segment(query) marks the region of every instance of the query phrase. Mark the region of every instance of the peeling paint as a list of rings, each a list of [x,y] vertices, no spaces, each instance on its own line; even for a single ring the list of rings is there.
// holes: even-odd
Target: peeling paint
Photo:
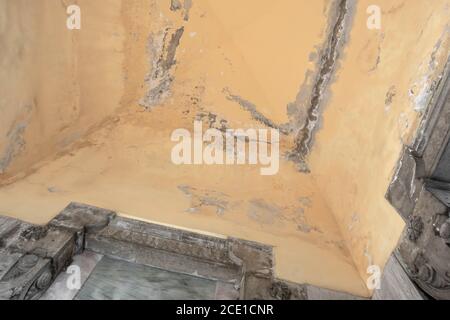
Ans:
[[[181,1],[182,0],[171,0],[170,10],[173,11],[178,11],[182,9],[183,9],[183,19],[186,21],[188,21],[191,8],[192,8],[192,0],[184,0],[183,4]]]
[[[248,217],[263,225],[279,225],[284,223],[291,224],[295,224],[298,231],[307,234],[314,232],[322,234],[324,232],[319,228],[310,224],[307,219],[305,213],[306,209],[312,206],[310,199],[305,197],[299,200],[301,206],[290,206],[286,207],[271,203],[270,203],[263,199],[256,199],[249,201]]]
[[[442,68],[442,64],[446,62],[445,58],[448,52],[448,47],[450,28],[448,25],[441,37],[435,45],[428,61],[423,64],[419,67],[421,74],[418,80],[412,84],[409,91],[409,95],[414,111],[422,113],[426,110],[442,77],[442,73],[438,74],[438,73]]]
[[[290,132],[282,125],[281,126],[276,124],[261,113],[253,103],[247,100],[246,100],[239,96],[231,93],[229,88],[225,88],[223,91],[226,96],[228,100],[238,103],[245,111],[249,112],[252,118],[270,128],[277,129],[282,133],[286,135]]]
[[[146,82],[149,86],[149,90],[145,97],[139,103],[148,110],[164,102],[165,99],[169,96],[172,83],[174,79],[173,72],[173,68],[176,64],[176,52],[184,32],[184,27],[181,27],[175,30],[167,27],[162,33],[154,34],[150,37],[148,48],[151,56],[151,63],[152,67],[151,74],[147,77]]]
[[[211,207],[215,209],[218,215],[223,215],[229,208],[230,204],[228,198],[229,198],[226,194],[212,190],[201,190],[191,187],[187,185],[179,185],[178,189],[191,198],[191,207],[185,211],[192,213],[196,213],[200,211],[202,207]]]
[[[350,21],[355,2],[350,0],[341,0],[336,7],[331,30],[326,44],[322,50],[320,57],[320,65],[319,70],[316,76],[308,102],[306,122],[298,133],[296,139],[296,148],[289,154],[289,159],[299,164],[300,171],[309,172],[306,163],[306,158],[310,151],[313,141],[314,135],[320,120],[320,114],[330,82],[335,73],[337,65],[345,39],[348,35],[350,27]],[[300,92],[296,103],[291,104],[288,108],[292,114],[292,109],[295,109],[295,105],[300,105],[305,92]]]

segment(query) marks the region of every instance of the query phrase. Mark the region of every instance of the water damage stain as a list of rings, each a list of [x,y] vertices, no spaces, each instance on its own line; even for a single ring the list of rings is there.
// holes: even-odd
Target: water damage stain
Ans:
[[[321,51],[318,70],[312,82],[312,88],[307,98],[304,90],[300,91],[295,102],[291,103],[288,107],[288,114],[294,115],[294,121],[298,121],[295,116],[299,112],[306,110],[306,119],[300,119],[304,122],[296,136],[295,148],[289,153],[289,159],[297,163],[300,171],[305,172],[309,172],[306,160],[312,146],[314,136],[320,121],[322,109],[329,90],[329,85],[336,73],[338,62],[342,54],[341,52],[348,36],[355,5],[355,1],[351,0],[340,0],[332,10],[335,12],[332,16],[329,26],[328,38]],[[306,81],[311,82],[312,74],[307,72]],[[305,105],[305,98],[308,103]]]

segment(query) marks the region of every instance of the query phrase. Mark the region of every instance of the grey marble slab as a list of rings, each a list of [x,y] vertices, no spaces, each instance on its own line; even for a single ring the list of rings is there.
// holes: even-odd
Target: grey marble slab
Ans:
[[[115,259],[104,257],[97,265],[86,282],[74,299],[81,300],[175,300],[179,299],[186,300],[214,300],[216,291],[216,282],[214,281],[166,271],[159,269]]]
[[[62,271],[58,276],[54,282],[51,286],[41,298],[41,300],[71,300],[75,297],[79,290],[75,288],[71,290],[67,284],[70,277],[75,274]],[[84,251],[82,254],[74,256],[71,266],[75,266],[79,267],[80,273],[80,282],[81,286],[85,283],[89,276],[103,256],[93,252],[89,251]]]
[[[317,287],[308,285],[307,290],[308,300],[335,300],[339,301],[350,300],[366,300],[368,299],[356,296],[346,293]]]
[[[380,290],[376,290],[373,297],[373,300],[424,300],[424,296],[420,292],[420,291],[410,279],[397,259],[397,257],[393,253],[385,267],[381,281],[381,286]]]
[[[217,282],[215,298],[217,300],[238,300],[240,296],[239,294],[239,290],[235,288],[234,284],[230,283],[220,282],[221,281]]]

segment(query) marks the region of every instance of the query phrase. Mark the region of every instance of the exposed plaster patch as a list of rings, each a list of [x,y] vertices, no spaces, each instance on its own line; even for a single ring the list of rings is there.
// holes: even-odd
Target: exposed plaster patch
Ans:
[[[298,128],[303,128],[306,124],[307,114],[310,98],[316,75],[313,71],[307,69],[303,83],[296,97],[295,101],[287,105],[287,114],[289,118],[289,127],[290,131],[297,134]],[[318,64],[318,54],[314,52],[310,54],[310,59],[314,59]]]
[[[324,102],[326,100],[330,82],[335,75],[342,48],[350,31],[350,21],[353,15],[355,5],[355,1],[351,0],[342,0],[335,4],[335,13],[330,23],[330,29],[328,38],[321,51],[317,75],[315,73],[312,89],[308,96],[306,106],[305,103],[305,90],[300,90],[296,100],[288,106],[288,112],[291,114],[297,111],[306,110],[306,119],[303,125],[297,134],[296,141],[296,148],[289,154],[289,159],[299,164],[299,169],[305,172],[309,172],[306,163],[306,158],[310,151],[312,145],[315,132],[319,124]],[[311,80],[311,74],[309,73],[306,80],[308,85]],[[298,121],[294,116],[294,123]]]
[[[278,125],[271,120],[265,116],[257,109],[256,105],[249,101],[237,95],[232,94],[228,88],[224,88],[223,92],[226,96],[228,100],[238,103],[245,111],[249,112],[252,118],[270,128],[277,129],[282,133],[286,135],[289,134],[289,130],[286,129],[284,125]]]
[[[299,198],[300,207],[295,209],[296,217],[295,222],[297,226],[298,231],[305,233],[309,233],[314,232],[319,233],[323,233],[323,231],[319,228],[308,223],[308,221],[305,214],[306,210],[312,207],[312,202],[310,198],[308,197],[303,197]]]
[[[399,115],[398,122],[399,137],[401,141],[404,145],[406,145],[405,141],[409,131],[410,125],[410,120],[407,114],[403,112]]]
[[[179,185],[178,189],[191,198],[191,207],[186,211],[192,213],[196,213],[200,211],[202,207],[211,207],[215,209],[218,215],[223,215],[229,209],[230,205],[229,196],[223,193],[212,190],[202,190],[191,187],[187,185]]]
[[[181,0],[171,0],[171,4],[170,9],[172,11],[178,11],[182,9],[183,9],[183,19],[186,21],[188,21],[191,8],[192,8],[192,0],[184,0],[182,4]]]
[[[182,4],[180,0],[171,0],[171,4],[170,9],[172,11],[177,11],[181,9],[182,8]]]
[[[308,197],[300,197],[299,200],[300,204],[304,207],[307,208],[311,208],[312,206],[312,202],[310,198]]]
[[[385,111],[388,112],[390,111],[393,101],[397,94],[397,90],[395,86],[391,86],[386,94],[385,101]]]
[[[323,232],[320,228],[313,226],[310,225],[306,223],[299,223],[297,226],[297,228],[300,232],[309,234],[310,233],[314,232],[319,233],[323,233]]]
[[[189,20],[190,11],[192,7],[192,0],[185,0],[184,3],[184,20],[187,21]]]
[[[447,62],[450,26],[447,26],[443,34],[434,47],[432,52],[428,61],[422,64],[419,68],[420,75],[418,76],[418,80],[412,84],[409,91],[409,95],[414,111],[422,113],[426,110],[442,77],[442,73],[438,73],[442,70],[442,64]]]
[[[24,149],[26,144],[25,139],[22,137],[27,127],[26,123],[18,123],[7,135],[9,143],[6,147],[5,151],[0,159],[0,174],[3,174],[9,166],[15,157],[19,155]]]
[[[354,213],[351,218],[351,221],[348,227],[348,230],[351,231],[355,228],[358,223],[359,225],[360,219],[360,218],[358,214],[356,213]]]
[[[319,233],[324,233],[321,229],[313,225],[308,222],[305,213],[307,208],[309,208],[312,204],[309,198],[301,198],[300,206],[282,206],[268,202],[263,199],[256,199],[249,201],[248,213],[248,217],[257,222],[263,225],[281,225],[284,223],[297,225],[297,230],[303,233],[310,233],[314,232]]]
[[[157,34],[151,34],[148,47],[151,57],[152,70],[145,80],[149,86],[149,90],[145,97],[140,101],[140,105],[148,109],[150,109],[160,104],[169,96],[172,83],[174,79],[173,72],[174,67],[176,64],[176,52],[184,32],[184,26],[177,29],[167,28],[162,32]]]
[[[272,225],[279,222],[280,217],[282,212],[281,208],[275,205],[267,203],[264,199],[256,199],[249,202],[248,216],[252,219],[262,224],[268,224]]]

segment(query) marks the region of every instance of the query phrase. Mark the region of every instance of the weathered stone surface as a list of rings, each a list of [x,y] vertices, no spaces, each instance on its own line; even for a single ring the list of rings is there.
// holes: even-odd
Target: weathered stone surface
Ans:
[[[108,224],[115,215],[113,212],[95,207],[72,203],[46,226],[37,226],[13,219],[0,216],[0,299],[37,299],[50,285],[55,277],[59,273],[71,262],[73,255],[84,249],[84,236],[85,232],[100,230]]]
[[[253,242],[240,240],[231,238],[230,241],[230,252],[231,256],[238,259],[235,263],[242,264],[244,268],[246,273],[257,273],[263,275],[269,276],[273,276],[273,251],[272,247],[263,245]]]
[[[49,225],[58,228],[64,228],[72,230],[76,232],[93,231],[100,230],[108,225],[111,220],[116,216],[116,213],[112,211],[88,205],[76,203],[71,203],[49,223]]]
[[[136,263],[164,269],[171,271],[193,275],[210,279],[235,282],[240,277],[240,269],[233,265],[215,262],[207,259],[203,259],[193,256],[175,253],[174,252],[157,249],[137,243],[121,241],[121,240],[106,238],[88,234],[86,240],[86,249],[105,255]]]
[[[387,200],[393,205],[401,216],[406,220],[412,213],[416,204],[416,200],[422,188],[422,182],[416,178],[417,168],[417,164],[409,148],[405,148],[402,155],[395,173],[393,180],[389,186],[386,196]]]
[[[0,278],[1,280],[8,271],[13,267],[22,256],[24,254],[20,253],[13,253],[8,250],[4,249],[0,250]]]
[[[38,299],[55,278],[72,260],[72,256],[87,249],[102,255],[113,257],[135,263],[219,281],[223,284],[224,290],[241,299],[302,300],[307,299],[309,286],[290,283],[275,279],[273,269],[274,265],[272,247],[253,242],[232,238],[219,238],[149,223],[118,217],[114,212],[81,204],[72,203],[46,226],[34,226],[8,218],[0,218],[0,232],[3,248],[0,248],[0,299]]]
[[[21,236],[16,243],[12,244],[10,248],[16,251],[33,254],[42,258],[52,259],[53,266],[58,274],[70,261],[76,250],[75,245],[75,234],[66,230],[51,228],[47,230],[42,238],[29,238]],[[28,229],[25,229],[26,234],[29,234]],[[41,231],[38,232],[42,235]]]
[[[228,256],[228,243],[226,239],[217,238],[186,231],[148,223],[117,217],[112,221],[110,225],[97,233],[92,233],[94,237],[132,243],[138,245],[170,252],[218,262],[229,261]]]
[[[422,300],[425,298],[420,291],[406,273],[398,261],[395,255],[392,255],[384,269],[381,281],[381,288],[374,293],[373,300]]]
[[[246,300],[306,300],[308,299],[306,286],[287,282],[269,277],[265,277],[260,275],[248,274],[245,279],[245,283],[241,297]]]
[[[399,164],[399,173],[395,177],[390,190],[392,195],[388,198],[407,221],[407,227],[397,249],[397,256],[399,261],[406,273],[421,289],[434,298],[439,299],[450,299],[450,252],[447,239],[450,233],[446,231],[447,222],[450,218],[445,199],[438,194],[432,195],[430,185],[435,179],[447,186],[450,181],[442,181],[447,178],[450,166],[446,158],[450,152],[444,149],[449,146],[450,126],[450,75],[448,67],[431,105],[425,115],[412,148],[417,161],[415,166],[408,160],[402,159]],[[398,297],[411,296],[410,291],[406,290],[403,294],[397,293]],[[396,191],[392,193],[392,186],[396,186]],[[401,197],[401,192],[406,194]],[[406,279],[403,284],[407,284]]]
[[[51,266],[51,261],[48,259],[43,259],[34,255],[22,255],[0,280],[0,299],[3,300],[13,300],[36,299],[49,287],[53,278],[53,272]]]
[[[0,217],[0,247],[9,247],[13,243],[17,242],[20,236],[24,231],[33,225],[11,218],[5,217]]]

